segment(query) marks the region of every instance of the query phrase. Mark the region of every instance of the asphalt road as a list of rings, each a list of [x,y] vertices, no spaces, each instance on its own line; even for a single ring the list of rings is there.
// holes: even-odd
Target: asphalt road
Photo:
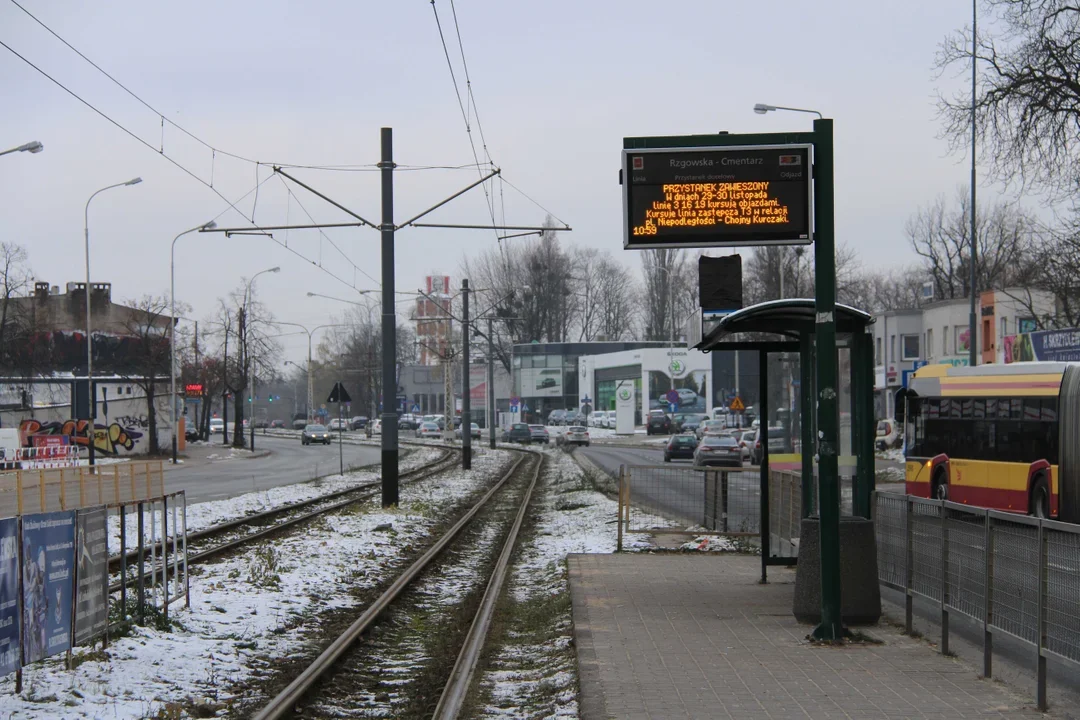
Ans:
[[[322,476],[336,474],[339,470],[339,457],[337,444],[302,446],[299,439],[256,436],[256,450],[271,450],[271,455],[256,458],[230,457],[230,450],[224,447],[214,451],[220,458],[171,466],[166,463],[166,480],[169,491],[185,489],[189,503],[195,503],[232,497],[245,493],[310,480]],[[379,465],[381,459],[380,447],[343,444],[344,468]]]

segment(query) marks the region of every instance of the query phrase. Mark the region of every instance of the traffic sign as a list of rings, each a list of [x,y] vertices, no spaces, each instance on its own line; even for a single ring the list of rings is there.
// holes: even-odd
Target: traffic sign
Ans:
[[[745,410],[745,407],[743,402],[739,396],[735,396],[729,405],[729,409],[733,412],[741,412]]]
[[[678,404],[673,402],[668,405],[669,412],[674,413],[678,410]]]
[[[514,413],[518,412],[518,405],[516,405],[512,404],[511,406],[510,404],[510,413]]]
[[[419,404],[414,404],[412,407],[412,413],[418,413],[422,410],[421,409]]]
[[[347,403],[351,402],[351,398],[341,382],[336,382],[326,402],[329,403]]]
[[[510,405],[514,406],[518,406],[521,405],[521,401],[519,397],[513,395],[510,399]]]
[[[524,412],[528,412],[529,410],[529,408],[527,404],[523,404],[522,407],[522,411]]]
[[[670,389],[665,395],[666,400],[671,404],[676,404],[679,400],[679,396],[678,392],[674,389]]]

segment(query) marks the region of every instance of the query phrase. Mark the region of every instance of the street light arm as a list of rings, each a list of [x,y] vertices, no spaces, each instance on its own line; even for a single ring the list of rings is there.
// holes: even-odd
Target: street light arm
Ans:
[[[32,141],[32,142],[4,151],[0,151],[0,156],[16,152],[30,151],[33,155],[43,150],[43,144],[38,141]]]
[[[780,110],[813,114],[821,119],[822,115],[819,111],[808,109],[770,105],[762,103],[756,103],[753,109],[755,113],[762,114],[766,114],[767,112]]]

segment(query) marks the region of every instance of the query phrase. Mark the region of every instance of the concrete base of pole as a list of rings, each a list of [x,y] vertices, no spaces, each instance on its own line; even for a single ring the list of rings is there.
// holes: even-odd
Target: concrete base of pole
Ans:
[[[841,516],[840,522],[841,617],[845,625],[872,625],[878,622],[882,613],[876,549],[876,539],[873,521],[858,517]],[[820,570],[819,519],[815,516],[801,520],[799,551],[794,598],[793,615],[801,622],[817,624],[821,621],[821,581]]]

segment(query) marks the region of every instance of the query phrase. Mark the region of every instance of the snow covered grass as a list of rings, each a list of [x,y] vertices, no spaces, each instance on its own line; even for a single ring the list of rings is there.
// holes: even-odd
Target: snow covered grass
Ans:
[[[232,498],[189,505],[187,511],[187,528],[189,532],[205,528],[230,520],[254,514],[360,485],[379,481],[379,471],[356,471],[330,475],[319,479],[242,494]],[[433,461],[441,454],[437,449],[420,448],[408,451],[401,465],[402,472]],[[137,511],[130,507],[126,517],[128,548],[137,545]],[[114,553],[119,551],[119,516],[117,512],[109,516],[109,548]],[[151,523],[148,509],[144,529],[148,543]],[[160,529],[160,506],[158,506],[157,521]],[[168,521],[171,525],[173,521],[171,508]]]
[[[89,648],[75,649],[75,670],[65,671],[62,655],[24,669],[24,691],[20,696],[5,695],[2,707],[8,717],[127,718],[205,716],[235,703],[247,683],[274,670],[274,661],[293,656],[317,630],[318,615],[323,610],[354,606],[356,590],[375,586],[385,578],[389,564],[423,539],[453,505],[490,481],[508,461],[505,451],[488,452],[475,458],[472,471],[454,470],[417,484],[402,486],[402,503],[398,509],[384,512],[375,501],[324,517],[295,532],[216,563],[194,568],[191,580],[191,612],[175,607],[170,614],[179,622],[170,632],[139,626],[129,636],[115,639],[106,652]],[[232,508],[221,515],[236,511],[235,499],[222,502]]]
[[[893,448],[883,451],[878,451],[874,454],[877,458],[894,462],[903,463],[905,462],[905,457],[901,448]]]

